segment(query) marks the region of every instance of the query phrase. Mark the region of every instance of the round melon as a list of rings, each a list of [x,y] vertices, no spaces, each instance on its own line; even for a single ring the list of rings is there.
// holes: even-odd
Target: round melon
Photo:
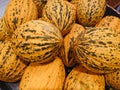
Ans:
[[[56,56],[57,53],[63,42],[63,39],[61,34],[58,28],[56,28],[53,24],[40,20],[33,20],[31,21],[30,21],[22,25],[16,30],[15,31],[12,36],[11,43],[12,41],[12,46],[16,54],[22,59],[27,60],[25,61],[36,62],[41,62],[39,63],[46,62],[52,60],[53,60],[54,56]]]
[[[74,52],[76,56],[77,59],[75,59],[88,69],[94,72],[99,73],[108,73],[113,72],[120,69],[120,32],[118,32],[115,30],[105,27],[95,27],[91,28],[88,28],[84,31],[78,35],[77,39],[75,41],[73,46]]]
[[[77,8],[77,19],[79,23],[85,26],[95,26],[102,18],[105,13],[106,9],[106,0],[71,0],[71,4],[72,2]]]

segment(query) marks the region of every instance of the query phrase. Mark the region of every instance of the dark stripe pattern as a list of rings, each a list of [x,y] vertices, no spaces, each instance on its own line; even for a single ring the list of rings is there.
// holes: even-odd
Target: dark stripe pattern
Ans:
[[[69,29],[71,25],[75,22],[76,16],[76,9],[73,5],[66,1],[62,0],[48,0],[48,1],[43,10],[43,14],[42,16],[46,21],[50,21],[51,22],[59,28],[62,34],[63,35],[67,34],[69,32],[68,27]]]
[[[79,35],[74,44],[74,47],[75,53],[77,56],[79,60],[78,61],[82,63],[83,63],[84,66],[89,69],[98,73],[106,73],[116,71],[118,69],[120,69],[120,33],[119,33],[114,30],[107,28],[103,27],[100,27],[96,28],[92,28],[88,29]]]
[[[20,58],[21,58],[28,61],[36,61],[40,62],[49,61],[48,59],[52,59],[52,57],[56,55],[57,52],[62,44],[63,40],[62,42],[62,37],[60,32],[59,29],[58,29],[53,25],[47,22],[40,20],[33,20],[35,21],[30,21],[27,23],[26,23],[16,30],[13,34],[12,41],[12,45],[14,50]]]
[[[4,14],[4,18],[7,29],[9,34],[12,34],[13,31],[22,24],[28,21],[33,20],[38,18],[38,14],[36,5],[34,4],[32,0],[10,0],[6,8],[6,10]]]
[[[79,23],[85,26],[95,26],[97,22],[99,22],[102,18],[105,12],[106,8],[106,0],[72,0],[71,2],[77,6],[77,18]]]
[[[16,56],[13,50],[10,45],[10,42],[8,41],[3,41],[5,42],[1,42],[0,47],[0,79],[1,81],[10,82],[15,82],[21,79],[22,76],[27,65],[28,64],[24,62],[19,59],[18,56]]]
[[[4,19],[2,18],[0,18],[0,40],[4,40],[7,35],[7,32],[5,26]]]

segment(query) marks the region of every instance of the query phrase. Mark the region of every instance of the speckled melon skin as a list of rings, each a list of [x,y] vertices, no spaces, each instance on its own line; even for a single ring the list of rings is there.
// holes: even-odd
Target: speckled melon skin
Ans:
[[[23,59],[30,62],[40,62],[38,63],[48,62],[54,58],[58,52],[58,51],[61,46],[63,42],[63,38],[58,28],[56,28],[53,24],[40,20],[34,20],[30,21],[22,25],[16,30],[15,31],[12,36],[11,43],[12,41],[12,47],[17,55],[22,59]]]
[[[0,80],[6,82],[15,82],[21,79],[22,76],[28,64],[28,63],[25,62],[19,59],[17,55],[16,55],[11,47],[11,46],[10,42],[5,40],[6,41],[0,41]]]
[[[47,0],[34,0],[32,1],[36,4],[38,12],[38,17],[40,18],[42,16],[42,12],[44,7],[47,2]]]
[[[111,86],[117,90],[119,90],[120,88],[120,70],[117,71],[112,73],[106,74],[105,73],[105,77],[106,85]]]
[[[97,23],[96,26],[97,27],[101,26],[106,27],[112,28],[113,29],[119,32],[120,32],[120,18],[119,18],[115,16],[108,16],[104,17],[101,21],[100,19],[100,22]]]
[[[103,75],[95,74],[85,69],[85,68],[81,66],[77,66],[73,68],[71,72],[70,72],[66,78],[65,83],[64,90],[105,90],[105,80]]]
[[[73,43],[78,35],[84,30],[85,30],[83,26],[80,25],[75,23],[70,31],[64,38],[64,43],[63,48],[61,48],[60,54],[59,54],[62,59],[64,63],[67,67],[71,67],[73,66],[78,62],[76,61],[74,56],[75,56],[72,50],[73,44]]]
[[[29,65],[24,74],[22,78],[20,83],[19,90],[63,90],[64,83],[65,77],[65,70],[64,65],[61,59],[57,57],[52,61],[52,62],[44,64],[32,63]]]
[[[32,1],[36,4],[38,12],[38,17],[40,18],[42,15],[43,9],[47,2],[48,1],[52,1],[50,0],[34,0]]]
[[[85,26],[95,26],[97,23],[98,22],[101,20],[105,12],[106,8],[106,0],[72,0],[71,3],[75,4],[76,7],[77,5],[77,19],[79,23]]]
[[[106,74],[105,75],[105,80],[107,85],[110,86],[111,86],[117,90],[120,90],[120,70],[117,71],[112,73]]]
[[[3,18],[0,18],[0,40],[4,40],[7,36],[7,33],[5,25]]]
[[[76,10],[75,6],[68,2],[69,1],[59,0],[49,0],[45,6],[43,10],[43,13],[42,18],[47,21],[52,23],[57,27],[59,28],[63,36],[67,34],[70,30],[70,27],[71,29],[73,23],[75,23],[76,17]]]
[[[17,28],[22,24],[28,21],[37,19],[38,18],[38,14],[36,5],[34,4],[32,0],[10,0],[7,6],[4,14],[4,18],[5,24],[7,28],[8,33],[11,35],[16,29]]]
[[[79,35],[75,41],[73,46],[74,52],[77,58],[78,62],[79,62],[88,69],[93,72],[100,73],[109,73],[117,70],[120,69],[120,33],[115,30],[109,29],[111,28],[101,27],[94,28],[96,27],[92,28],[89,28],[85,31],[80,34]]]

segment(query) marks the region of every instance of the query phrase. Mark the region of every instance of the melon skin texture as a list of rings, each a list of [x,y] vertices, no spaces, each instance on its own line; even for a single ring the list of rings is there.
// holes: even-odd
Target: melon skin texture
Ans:
[[[106,85],[111,86],[117,90],[119,90],[120,88],[120,70],[118,70],[118,71],[107,74],[105,74],[105,77]]]
[[[104,75],[101,75],[93,73],[89,71],[80,65],[75,67],[74,67],[71,72],[70,72],[66,78],[65,83],[64,90],[105,90],[105,82]]]
[[[11,34],[21,25],[26,22],[31,21],[29,20],[34,20],[38,19],[38,14],[36,5],[34,4],[32,0],[10,0],[6,7],[5,12],[3,16],[7,30],[7,31],[11,38]]]
[[[86,28],[88,29],[81,33],[80,33],[76,40],[75,41],[73,46],[74,52],[76,56],[77,59],[76,60],[88,69],[92,71],[92,72],[101,73],[108,73],[113,72],[120,69],[120,32],[118,32],[115,30],[105,27],[94,27],[92,28]]]
[[[5,27],[4,19],[2,18],[0,18],[0,40],[5,40],[7,36],[6,25]]]
[[[54,24],[61,32],[64,37],[67,33],[69,33],[70,30],[72,26],[75,22],[76,18],[76,7],[67,1],[61,0],[49,0],[46,4],[43,10],[42,19],[48,22],[50,22]]]
[[[115,16],[107,16],[105,17],[101,20],[99,20],[101,21],[96,24],[96,27],[102,27],[100,26],[104,27],[108,27],[113,29],[119,32],[120,32],[120,18],[119,18]]]
[[[23,59],[29,62],[40,62],[38,63],[48,62],[52,60],[53,60],[53,58],[57,55],[58,51],[62,44],[63,40],[63,38],[58,28],[56,28],[53,24],[40,20],[34,20],[30,21],[22,25],[21,26],[21,27],[16,30],[15,31],[12,36],[11,43],[12,41],[12,47],[17,55],[22,59]]]
[[[64,38],[64,42],[63,47],[61,47],[59,55],[63,61],[65,65],[65,66],[69,67],[73,67],[77,62],[75,59],[76,54],[75,56],[72,49],[73,45],[73,44],[78,35],[84,30],[86,29],[81,25],[75,23],[72,27],[70,31]]]
[[[37,7],[38,14],[38,18],[40,18],[42,15],[43,9],[47,2],[47,0],[32,0],[35,4]]]
[[[15,82],[21,79],[22,76],[24,72],[28,65],[28,63],[24,61],[19,59],[19,58],[15,53],[11,47],[11,45],[9,41],[5,40],[6,41],[0,41],[0,80],[6,82]]]
[[[19,90],[63,90],[63,88],[65,77],[65,70],[62,60],[60,58],[56,57],[53,61],[45,64],[31,63],[26,70],[20,82]],[[36,83],[38,84],[35,84]]]
[[[104,14],[105,14],[106,8],[106,0],[71,0],[71,3],[75,5],[77,8],[77,19],[80,24],[84,26],[94,26],[102,19]]]

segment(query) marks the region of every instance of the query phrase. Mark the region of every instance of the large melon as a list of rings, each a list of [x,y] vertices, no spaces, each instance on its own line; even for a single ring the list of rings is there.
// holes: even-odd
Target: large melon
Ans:
[[[115,30],[109,28],[103,27],[96,27],[98,28],[92,27],[94,28],[89,28],[85,31],[84,31],[80,34],[79,35],[75,41],[73,46],[74,52],[77,58],[78,62],[79,62],[87,68],[92,71],[98,73],[109,73],[117,70],[120,69],[120,32],[118,32]]]
[[[56,28],[53,24],[40,20],[34,20],[30,21],[22,25],[16,30],[15,31],[12,36],[11,43],[12,41],[12,46],[15,52],[20,58],[25,60],[28,61],[34,62],[35,61],[40,62],[40,63],[49,61],[53,59],[53,58],[57,53],[63,42],[63,39],[61,34],[58,28]]]

